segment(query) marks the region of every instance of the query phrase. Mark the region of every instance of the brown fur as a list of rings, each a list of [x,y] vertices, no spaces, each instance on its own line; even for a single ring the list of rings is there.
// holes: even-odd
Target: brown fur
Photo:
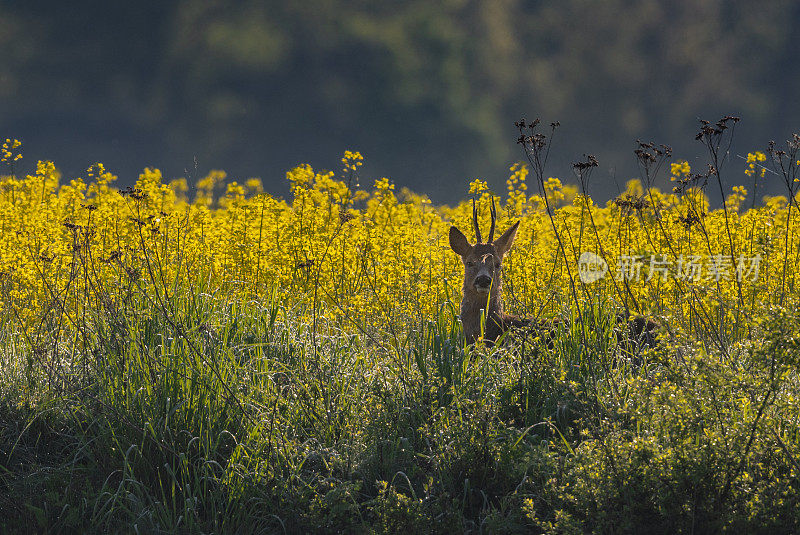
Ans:
[[[631,318],[623,314],[617,314],[617,327],[616,331],[617,343],[622,349],[631,353],[638,353],[644,348],[656,346],[658,332],[662,326],[659,323],[651,318],[636,316]],[[625,327],[620,328],[621,324]]]

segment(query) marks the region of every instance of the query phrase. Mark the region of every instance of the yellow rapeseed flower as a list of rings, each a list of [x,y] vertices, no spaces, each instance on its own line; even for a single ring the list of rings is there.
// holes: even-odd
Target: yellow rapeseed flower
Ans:
[[[684,160],[672,163],[671,166],[671,180],[674,181],[679,179],[688,177],[691,173],[691,168],[688,162]]]
[[[346,150],[341,160],[344,167],[343,170],[345,173],[349,172],[353,172],[357,171],[358,167],[363,166],[363,157],[360,152],[354,151]]]
[[[489,191],[488,183],[485,181],[476,178],[475,180],[471,181],[469,185],[469,189],[468,194],[480,195],[484,192]]]
[[[757,151],[754,153],[748,153],[746,161],[748,165],[744,172],[748,176],[754,176],[757,172],[759,177],[764,178],[766,170],[763,166],[757,163],[766,161],[766,156],[762,151]]]
[[[387,192],[395,189],[395,185],[390,183],[389,179],[384,177],[385,178],[380,178],[375,181],[374,186],[376,190],[383,192]]]
[[[15,162],[22,159],[22,154],[19,149],[22,144],[19,140],[7,138],[0,149],[0,161],[5,162]]]

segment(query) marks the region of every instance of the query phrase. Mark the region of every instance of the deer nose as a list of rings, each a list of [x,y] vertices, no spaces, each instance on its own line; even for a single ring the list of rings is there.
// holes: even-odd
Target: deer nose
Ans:
[[[479,275],[475,280],[475,285],[476,287],[485,288],[490,286],[492,282],[492,280],[489,276],[483,275]]]

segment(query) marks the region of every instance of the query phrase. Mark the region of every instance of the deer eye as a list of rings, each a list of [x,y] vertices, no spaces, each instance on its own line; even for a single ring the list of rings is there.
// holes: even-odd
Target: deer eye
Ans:
[[[467,267],[473,267],[475,266],[475,262],[473,261],[467,261],[466,264]]]

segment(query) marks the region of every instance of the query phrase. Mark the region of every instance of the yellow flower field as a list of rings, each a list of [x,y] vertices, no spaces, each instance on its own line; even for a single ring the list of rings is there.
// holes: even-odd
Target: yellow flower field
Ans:
[[[111,305],[132,289],[151,289],[156,297],[190,287],[202,292],[221,288],[243,298],[278,297],[291,315],[320,327],[389,332],[435,314],[441,306],[458,306],[462,265],[447,243],[448,226],[455,224],[472,238],[470,197],[476,198],[487,228],[491,193],[481,179],[464,186],[465,200],[454,207],[433,205],[424,195],[396,188],[387,178],[377,179],[369,190],[357,186],[361,154],[347,151],[341,173],[319,172],[304,164],[286,173],[293,195],[286,201],[263,192],[260,181],[226,182],[225,172],[214,171],[194,185],[190,199],[185,179],[165,182],[158,169],[145,169],[132,189],[120,190],[113,186],[117,178],[97,163],[84,176],[65,180],[52,162],[38,162],[36,174],[23,177],[6,174],[0,183],[0,269],[5,321],[15,322],[29,331],[44,326],[54,314],[76,318],[88,307]],[[686,183],[692,172],[686,161],[671,164],[672,180],[684,185],[669,194],[631,180],[625,193],[602,207],[554,177],[543,181],[544,192],[531,183],[527,164],[512,165],[505,195],[497,195],[500,230],[522,219],[516,243],[505,264],[507,308],[531,315],[554,315],[570,303],[572,284],[579,300],[590,303],[600,295],[633,312],[663,317],[678,330],[704,326],[722,333],[741,328],[742,316],[775,304],[797,303],[796,280],[800,238],[798,208],[785,197],[767,198],[755,208],[745,208],[746,189],[738,186],[729,192],[724,208],[711,209],[703,191]],[[605,261],[604,275],[596,282],[582,283],[580,260],[582,252],[593,252]],[[753,175],[764,154],[750,154],[743,177]],[[10,144],[3,157],[10,163],[19,159],[18,145]],[[554,209],[552,223],[546,212],[543,192]],[[560,251],[552,226],[560,232],[565,254]]]

